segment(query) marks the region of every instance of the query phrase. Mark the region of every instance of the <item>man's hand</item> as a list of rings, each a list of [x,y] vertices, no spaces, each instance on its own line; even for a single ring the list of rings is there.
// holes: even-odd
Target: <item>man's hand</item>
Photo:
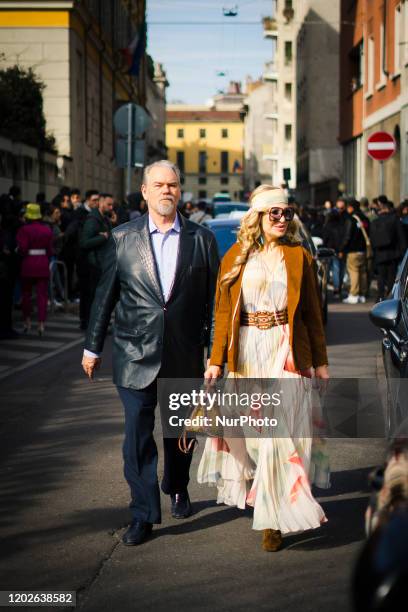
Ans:
[[[107,240],[109,237],[109,233],[107,232],[99,232],[99,235],[101,235],[105,237]]]
[[[89,380],[92,380],[95,371],[100,367],[101,363],[101,358],[97,358],[85,356],[83,356],[82,362],[82,366],[85,373],[88,376]]]

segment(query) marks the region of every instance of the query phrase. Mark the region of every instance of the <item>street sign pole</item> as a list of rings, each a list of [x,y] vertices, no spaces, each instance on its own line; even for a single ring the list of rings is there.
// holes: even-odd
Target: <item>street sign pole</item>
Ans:
[[[132,165],[132,150],[133,128],[133,113],[132,104],[129,103],[127,106],[128,115],[127,144],[127,182],[126,193],[128,196],[131,192]]]
[[[384,194],[384,161],[380,161],[380,171],[379,175],[380,181],[380,194]]]

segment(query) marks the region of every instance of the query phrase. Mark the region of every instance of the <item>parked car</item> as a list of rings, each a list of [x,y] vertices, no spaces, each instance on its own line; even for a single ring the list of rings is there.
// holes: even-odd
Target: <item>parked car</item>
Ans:
[[[227,192],[217,192],[213,197],[212,202],[226,202],[231,201],[231,197],[229,193]]]
[[[392,438],[398,428],[408,416],[408,249],[399,268],[395,282],[389,298],[376,304],[370,312],[370,320],[383,332],[382,353],[386,379],[386,385],[384,402],[384,411],[385,431],[387,438]]]
[[[235,201],[223,202],[219,201],[214,203],[213,204],[210,210],[214,218],[218,217],[221,215],[225,216],[234,211],[242,211],[246,212],[249,210],[249,206],[247,203]]]
[[[240,224],[240,220],[232,218],[217,218],[206,221],[202,224],[214,233],[217,243],[220,256],[222,258],[228,250],[237,240],[237,234]]]
[[[303,245],[312,255],[316,262],[319,287],[321,296],[322,312],[324,323],[327,323],[328,309],[328,274],[330,266],[330,261],[334,254],[334,250],[322,247],[316,249],[308,230],[300,223],[300,232],[302,237]],[[203,225],[208,228],[214,233],[218,247],[221,259],[229,248],[236,242],[238,230],[240,225],[240,219],[232,217],[228,218],[217,218],[204,222]]]

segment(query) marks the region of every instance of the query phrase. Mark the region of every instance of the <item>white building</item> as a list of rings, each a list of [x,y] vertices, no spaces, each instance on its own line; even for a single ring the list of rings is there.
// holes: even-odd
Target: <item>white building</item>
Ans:
[[[266,154],[272,163],[272,170],[273,182],[278,185],[286,181],[291,189],[295,189],[297,184],[296,169],[296,135],[297,131],[296,120],[297,93],[296,88],[296,67],[297,63],[296,50],[296,42],[298,31],[304,16],[306,2],[302,0],[272,0],[272,18],[264,18],[264,36],[272,41],[272,57],[270,62],[266,64],[263,76],[265,81],[271,83],[273,90],[273,102],[274,112],[269,113],[272,126],[273,139],[270,152]]]

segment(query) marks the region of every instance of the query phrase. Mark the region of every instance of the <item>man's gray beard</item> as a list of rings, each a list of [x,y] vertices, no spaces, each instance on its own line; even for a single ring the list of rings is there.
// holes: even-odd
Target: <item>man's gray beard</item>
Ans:
[[[172,203],[167,204],[159,203],[157,205],[157,211],[160,215],[165,216],[171,216],[174,211],[174,204]]]

